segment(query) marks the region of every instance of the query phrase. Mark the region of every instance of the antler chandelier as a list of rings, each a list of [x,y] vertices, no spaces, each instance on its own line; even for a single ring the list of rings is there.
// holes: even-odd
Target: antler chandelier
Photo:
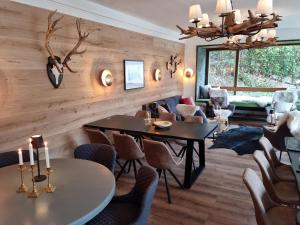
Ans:
[[[221,38],[226,38],[227,40],[223,47],[232,48],[244,48],[265,47],[276,44],[277,39],[275,27],[278,27],[278,21],[281,21],[280,16],[273,12],[273,0],[259,0],[256,10],[256,15],[250,10],[248,10],[248,18],[242,21],[241,11],[233,8],[232,0],[217,0],[216,12],[222,20],[221,26],[211,22],[207,13],[202,13],[200,4],[191,6],[189,12],[189,21],[196,25],[193,27],[189,27],[186,30],[177,25],[177,28],[181,31],[181,35],[185,35],[179,40],[195,37],[199,37],[204,39],[209,42]],[[241,43],[243,36],[247,37],[245,43]]]

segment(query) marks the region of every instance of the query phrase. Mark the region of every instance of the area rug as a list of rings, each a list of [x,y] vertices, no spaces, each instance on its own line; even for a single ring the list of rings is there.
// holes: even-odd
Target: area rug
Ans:
[[[234,128],[227,131],[223,133],[219,134],[214,143],[209,149],[220,148],[230,149],[235,151],[239,155],[249,154],[253,154],[255,150],[262,150],[262,149],[259,143],[259,139],[262,137],[263,133],[263,129],[261,128],[246,126],[241,125],[237,128]]]

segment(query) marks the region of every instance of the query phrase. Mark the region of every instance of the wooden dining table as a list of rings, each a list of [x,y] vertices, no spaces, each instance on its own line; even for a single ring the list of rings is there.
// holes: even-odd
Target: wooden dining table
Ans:
[[[109,130],[117,131],[139,135],[143,136],[165,138],[177,139],[181,140],[185,140],[187,144],[186,159],[185,163],[184,186],[186,188],[190,188],[205,167],[205,139],[210,135],[218,128],[218,124],[215,122],[200,124],[187,123],[182,121],[178,121],[174,122],[170,128],[166,129],[158,129],[152,125],[146,125],[144,119],[131,116],[121,115],[115,115],[110,117],[86,124],[85,123],[84,127],[98,129],[102,131]],[[193,162],[194,142],[198,143],[199,153],[199,165],[193,166]]]
[[[54,171],[51,176],[51,183],[57,187],[54,193],[46,193],[41,190],[47,185],[47,181],[36,183],[38,188],[42,194],[37,198],[28,198],[26,193],[15,193],[20,183],[20,173],[18,170],[18,165],[9,166],[0,169],[0,224],[11,225],[68,225],[82,225],[89,221],[105,208],[111,200],[115,193],[115,178],[109,169],[97,163],[85,160],[75,159],[55,159],[50,161]],[[24,181],[30,192],[32,188],[31,175],[30,171],[24,171]],[[41,160],[41,171],[45,171],[45,162]]]

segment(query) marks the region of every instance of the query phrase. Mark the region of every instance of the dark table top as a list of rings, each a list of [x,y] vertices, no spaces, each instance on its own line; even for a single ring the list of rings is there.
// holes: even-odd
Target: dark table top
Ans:
[[[288,137],[290,138],[285,138],[285,142],[288,153],[291,163],[292,168],[296,178],[298,186],[298,190],[300,193],[300,139],[299,139],[292,137]]]
[[[131,116],[121,115],[116,115],[110,117],[93,122],[84,125],[84,127],[112,130],[128,132],[133,132],[140,135],[155,136],[159,137],[172,138],[176,139],[198,141],[206,139],[217,127],[219,125],[215,122],[200,124],[187,123],[182,121],[173,122],[173,124],[170,128],[166,129],[158,129],[153,126],[146,126],[144,120],[144,119]]]

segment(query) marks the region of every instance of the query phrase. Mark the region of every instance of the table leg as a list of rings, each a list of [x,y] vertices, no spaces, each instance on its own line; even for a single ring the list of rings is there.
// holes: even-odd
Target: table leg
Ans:
[[[188,140],[187,143],[186,157],[185,168],[184,186],[184,188],[190,188],[192,184],[191,180],[192,178],[192,170],[193,154],[193,150],[194,142],[192,140]]]
[[[200,141],[198,142],[199,150],[199,166],[201,167],[205,167],[205,141],[203,140],[204,141]]]

